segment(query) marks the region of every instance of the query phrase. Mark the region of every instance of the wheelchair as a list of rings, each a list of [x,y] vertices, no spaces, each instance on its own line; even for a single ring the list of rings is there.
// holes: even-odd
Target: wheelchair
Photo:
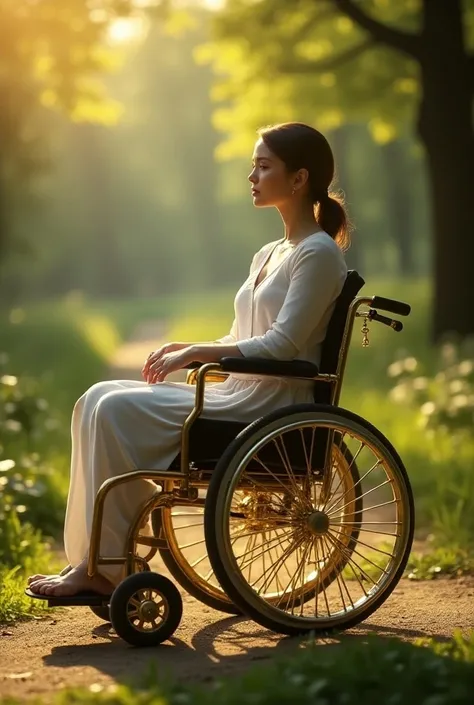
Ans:
[[[358,296],[365,280],[355,271],[349,272],[329,323],[319,366],[305,361],[280,361],[252,358],[222,358],[220,362],[190,365],[186,381],[196,386],[195,406],[183,425],[180,453],[164,471],[140,469],[105,481],[95,499],[88,568],[89,575],[94,575],[100,565],[125,565],[126,576],[110,596],[82,595],[65,598],[47,598],[49,606],[88,605],[98,617],[110,622],[118,635],[133,646],[154,646],[169,638],[179,626],[183,610],[181,594],[171,580],[151,570],[149,563],[158,552],[169,572],[183,589],[208,606],[226,613],[246,615],[265,628],[287,635],[345,630],[365,620],[387,599],[403,575],[414,537],[414,502],[408,475],[399,455],[384,435],[366,419],[338,406],[355,318],[362,318],[363,347],[368,345],[369,322],[379,322],[401,332],[402,322],[380,314],[379,310],[407,317],[411,311],[409,304],[377,296]],[[247,424],[202,418],[205,384],[219,382],[230,373],[312,380],[314,403],[288,405]],[[104,502],[112,487],[140,478],[155,481],[158,493],[142,508],[128,532],[125,556],[101,557],[99,551]],[[150,517],[153,530],[151,537],[140,532]],[[147,553],[143,558],[137,553],[142,546]]]

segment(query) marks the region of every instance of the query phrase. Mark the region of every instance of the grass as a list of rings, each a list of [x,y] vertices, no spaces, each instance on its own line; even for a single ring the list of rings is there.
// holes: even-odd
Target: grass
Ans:
[[[411,580],[432,580],[443,576],[456,577],[474,573],[474,554],[471,550],[467,550],[457,547],[448,546],[429,549],[423,552],[413,552],[410,557],[406,571],[407,577]]]
[[[32,600],[24,594],[27,576],[36,572],[53,573],[61,569],[48,544],[45,544],[41,534],[28,523],[21,522],[16,512],[11,512],[2,526],[3,532],[7,534],[1,536],[1,544],[8,549],[9,555],[0,555],[0,624],[7,624],[34,617],[45,615],[47,608],[46,603],[40,600]]]

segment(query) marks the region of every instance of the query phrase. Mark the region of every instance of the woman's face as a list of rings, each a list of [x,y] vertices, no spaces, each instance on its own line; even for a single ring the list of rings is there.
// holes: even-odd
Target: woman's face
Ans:
[[[289,174],[283,161],[270,151],[261,138],[256,143],[252,159],[252,170],[248,177],[252,187],[252,192],[253,202],[255,206],[260,207],[279,206],[284,202],[291,198],[294,178]]]

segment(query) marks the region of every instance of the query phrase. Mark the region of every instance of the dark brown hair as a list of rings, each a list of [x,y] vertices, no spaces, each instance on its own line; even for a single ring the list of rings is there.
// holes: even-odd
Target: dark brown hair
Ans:
[[[350,245],[350,226],[344,206],[342,197],[337,194],[328,192],[334,176],[334,157],[330,146],[326,138],[317,130],[303,123],[290,122],[262,128],[257,132],[270,151],[283,161],[288,171],[295,172],[303,168],[308,170],[309,176],[309,195],[315,207],[315,216],[320,226],[332,237],[343,251],[347,250]]]

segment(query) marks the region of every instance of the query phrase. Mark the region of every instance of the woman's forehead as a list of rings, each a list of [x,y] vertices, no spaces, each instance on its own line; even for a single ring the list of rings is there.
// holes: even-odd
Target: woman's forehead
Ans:
[[[256,143],[254,148],[253,157],[254,160],[265,158],[266,159],[270,159],[274,156],[263,140],[260,138]]]

